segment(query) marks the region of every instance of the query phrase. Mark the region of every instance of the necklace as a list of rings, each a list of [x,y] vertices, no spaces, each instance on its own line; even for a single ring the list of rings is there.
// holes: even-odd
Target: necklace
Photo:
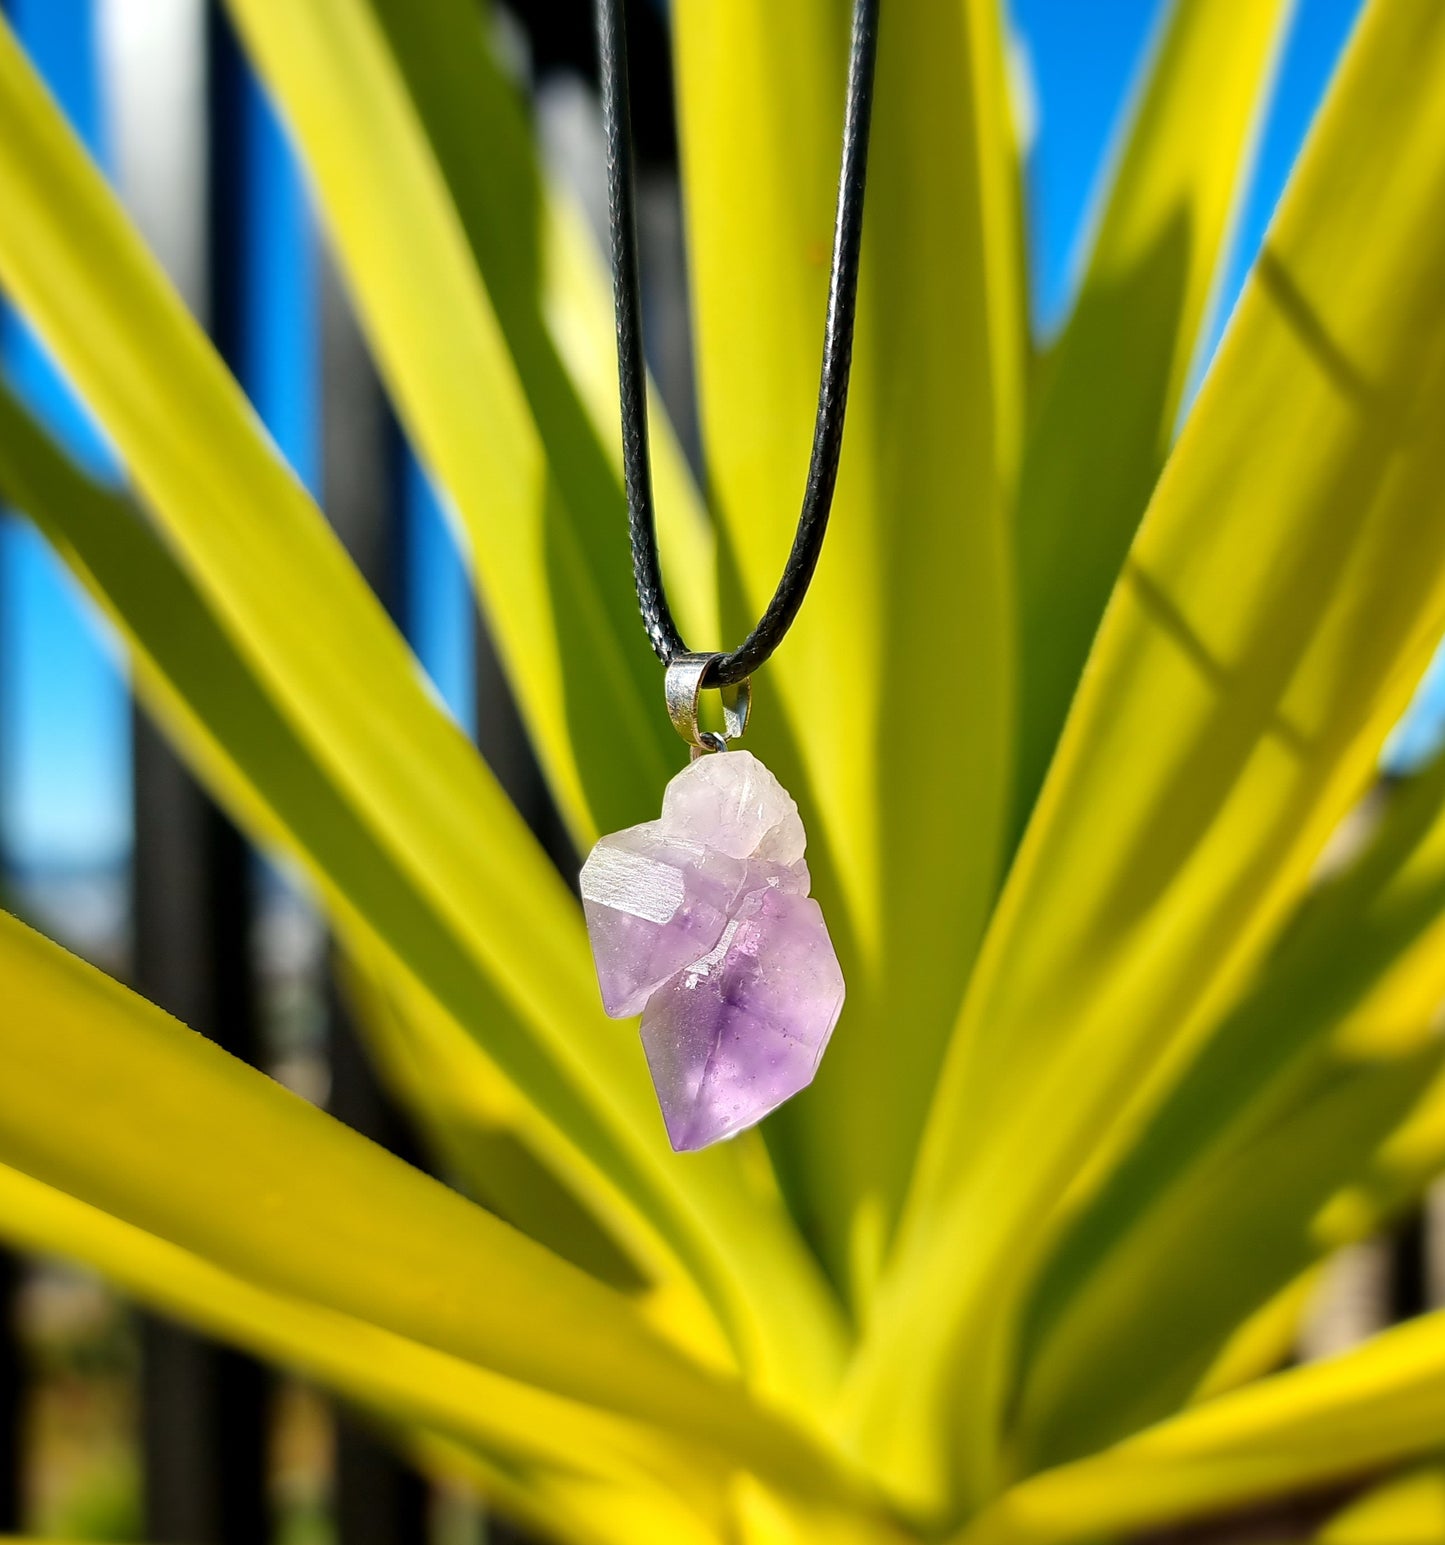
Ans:
[[[805,835],[795,802],[756,756],[727,748],[747,728],[751,674],[773,654],[797,615],[817,566],[836,484],[852,354],[879,0],[854,0],[840,176],[818,403],[810,462],[796,535],[775,593],[745,641],[730,653],[689,652],[667,605],[657,548],[647,424],[624,0],[597,0],[597,31],[607,157],[624,467],[634,579],[646,634],[663,667],[666,710],[691,749],[691,763],[667,784],[660,818],[601,838],[582,868],[580,889],[605,1011],[616,1019],[642,1013],[641,1038],[670,1141],[677,1151],[701,1148],[746,1128],[811,1082],[843,1006],[844,980],[804,862]],[[700,693],[711,687],[722,696],[723,731],[702,730],[697,722]]]

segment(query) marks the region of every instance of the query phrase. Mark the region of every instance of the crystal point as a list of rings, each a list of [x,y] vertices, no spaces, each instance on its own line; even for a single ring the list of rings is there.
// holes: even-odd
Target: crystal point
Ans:
[[[676,975],[649,998],[641,1022],[642,1039],[672,1145],[679,1151],[698,1149],[749,1126],[811,1082],[842,1007],[845,986],[817,901],[772,890],[752,896],[711,953]]]
[[[681,1151],[699,1148],[750,1126],[811,1081],[842,1007],[845,985],[819,906],[808,895],[810,879],[803,857],[806,841],[796,805],[769,771],[748,752],[735,751],[702,757],[676,776],[665,791],[662,818],[601,838],[583,868],[580,887],[605,1009],[614,1018],[642,1012],[642,1041],[673,1147]]]

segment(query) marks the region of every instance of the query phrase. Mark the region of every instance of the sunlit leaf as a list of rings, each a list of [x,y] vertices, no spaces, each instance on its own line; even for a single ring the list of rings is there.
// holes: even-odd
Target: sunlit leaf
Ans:
[[[734,1380],[683,1355],[652,1331],[630,1303],[429,1177],[409,1167],[10,918],[0,914],[0,964],[6,984],[6,1080],[0,1092],[0,1163],[257,1287],[337,1314],[538,1389],[641,1420],[745,1462],[761,1476],[814,1497],[844,1496],[848,1483],[798,1431],[747,1398]]]
[[[605,1225],[607,1210],[588,1208],[585,1188],[566,1184],[569,1173],[533,1112],[465,1030],[379,949],[351,936],[349,958],[336,963],[351,1015],[386,1086],[421,1122],[450,1182],[543,1244],[601,1279],[636,1292],[657,1290],[642,1261],[628,1254]]]
[[[1322,1270],[1334,1252],[1370,1237],[1418,1202],[1429,1183],[1445,1171],[1445,1076],[1437,1076],[1425,1087],[1402,1120],[1380,1144],[1367,1165],[1312,1219],[1311,1236],[1319,1261],[1271,1299],[1234,1332],[1193,1396],[1206,1399],[1279,1368],[1288,1357]],[[1366,998],[1348,1011],[1343,1029],[1351,1042],[1364,1047],[1397,1046],[1436,1028],[1445,994],[1440,984],[1441,920],[1437,915],[1379,979]],[[1429,859],[1412,864],[1421,887],[1421,898],[1428,909],[1432,891]],[[1440,833],[1432,830],[1421,844],[1422,851],[1440,845]],[[1322,974],[1333,978],[1335,962],[1325,955],[1318,964]]]
[[[1128,1132],[1267,948],[1299,897],[1322,845],[1371,778],[1380,748],[1445,628],[1445,522],[1439,518],[1445,444],[1427,428],[1445,405],[1445,223],[1445,13],[1386,4],[1371,7],[1335,83],[1228,335],[1159,486],[1109,608],[1051,773],[996,914],[931,1115],[904,1244],[854,1391],[861,1432],[919,1497],[991,1490],[1010,1335],[1002,1327],[1050,1234],[1048,1214],[1079,1172]]]
[[[231,0],[230,11],[297,135],[370,339],[413,437],[452,496],[470,539],[491,628],[557,796],[579,839],[652,815],[661,786],[681,759],[661,699],[660,675],[636,613],[618,475],[548,329],[547,261],[559,243],[555,215],[538,171],[517,93],[493,62],[479,9],[463,0],[331,0],[281,7],[264,0]],[[685,469],[660,424],[669,537],[685,571],[678,602],[704,619],[713,576],[709,543]],[[575,256],[554,287],[573,316],[607,303]],[[610,409],[611,397],[593,392],[594,409]]]
[[[1315,1218],[1337,1187],[1368,1180],[1381,1145],[1417,1102],[1441,1062],[1432,1022],[1445,996],[1445,813],[1445,763],[1396,796],[1366,857],[1313,896],[1255,985],[1221,1025],[1095,1196],[1083,1200],[1043,1278],[1025,1330],[1023,1389],[1016,1402],[1014,1445],[1026,1470],[1074,1457],[1161,1417],[1184,1402],[1234,1327],[1311,1263],[1322,1249]]]
[[[1115,178],[1074,311],[1048,357],[1027,444],[1017,510],[1021,655],[1019,819],[1032,805],[1108,596],[1165,458],[1196,345],[1218,284],[1282,32],[1293,0],[1272,0],[1237,8],[1196,0],[1176,3]]]
[[[414,661],[304,492],[264,442],[241,395],[162,277],[4,30],[0,30],[0,189],[9,215],[0,232],[0,276],[97,411],[212,615],[313,767],[290,798],[312,800],[318,771],[371,836],[353,861],[365,867],[376,843],[405,881],[393,909],[375,869],[361,879],[375,902],[367,921],[467,1029],[558,1133],[640,1209],[698,1276],[748,1357],[781,1383],[826,1388],[839,1352],[837,1318],[793,1230],[776,1208],[757,1208],[743,1150],[726,1148],[681,1165],[667,1147],[635,1036],[603,1019],[576,904],[470,746],[423,689]],[[800,1294],[800,1329],[777,1321],[776,1301]],[[342,848],[346,840],[332,826],[324,835]]]
[[[1192,1397],[1197,1400],[1223,1393],[1280,1368],[1289,1356],[1322,1273],[1335,1252],[1373,1236],[1418,1203],[1429,1184],[1445,1171],[1445,1076],[1436,1075],[1360,1172],[1312,1219],[1311,1242],[1318,1261],[1256,1311],[1232,1334]],[[1409,969],[1396,976],[1412,975],[1416,990],[1432,991],[1441,944],[1430,936],[1401,962]],[[1436,1026],[1442,993],[1434,1005],[1410,1018],[1375,1021],[1394,1040],[1407,1024]],[[1371,1005],[1391,995],[1386,991],[1371,996],[1365,1013],[1352,1015],[1353,1023],[1369,1025]]]
[[[655,1490],[654,1507],[667,1501],[658,1483],[688,1475],[690,1502],[674,1509],[672,1524],[688,1539],[689,1511],[717,1512],[720,1477],[700,1452],[690,1452],[649,1429],[546,1394],[348,1316],[256,1285],[133,1225],[5,1166],[0,1166],[0,1231],[27,1249],[83,1262],[144,1302],[316,1380],[398,1422],[411,1423],[464,1444],[485,1467],[480,1477],[488,1494],[500,1488],[506,1502],[556,1486],[561,1476],[609,1489],[611,1507],[621,1507],[627,1486]],[[529,1515],[540,1527],[557,1521],[533,1505]]]
[[[436,918],[351,803],[316,764],[202,601],[188,577],[134,507],[77,472],[0,386],[0,490],[32,519],[109,616],[129,645],[138,689],[217,794],[254,833],[298,859],[315,881],[351,948],[391,974],[396,990],[419,969],[423,980],[439,980],[424,960],[453,961],[457,985],[449,1000],[457,1013],[470,997],[469,1018],[491,1020],[507,1012],[474,967],[459,965],[444,922]],[[505,1089],[511,1125],[522,1125],[642,1261],[655,1254],[647,1226],[537,1111],[483,1054],[475,1038],[417,987],[412,1005],[413,1033],[427,1042],[428,1079],[457,1099],[481,1099],[484,1086],[495,1103]],[[505,1170],[492,1165],[479,1195],[522,1227],[545,1238],[547,1219],[514,1193]],[[397,939],[411,963],[410,969],[393,954]],[[666,1272],[662,1258],[652,1258],[649,1269]]]
[[[1345,1507],[1315,1534],[1316,1545],[1380,1545],[1387,1540],[1392,1545],[1437,1545],[1445,1536],[1445,1470],[1435,1465],[1414,1471],[1376,1486]]]
[[[1429,1453],[1445,1443],[1445,1315],[1434,1314],[1390,1330],[1348,1353],[1258,1383],[1153,1427],[1095,1456],[1037,1476],[1004,1495],[956,1538],[955,1545],[1052,1545],[1118,1534],[1229,1511],[1259,1500],[1286,1496],[1377,1471]]]
[[[510,1521],[545,1538],[550,1534],[585,1545],[634,1545],[637,1540],[670,1539],[672,1529],[689,1545],[712,1545],[717,1531],[705,1526],[696,1507],[685,1513],[674,1500],[653,1491],[626,1491],[611,1482],[560,1470],[533,1470],[517,1476],[506,1474],[454,1440],[414,1429],[405,1434],[405,1449],[420,1470],[472,1488]]]
[[[1013,624],[1003,508],[1016,465],[1025,353],[1015,165],[997,8],[990,0],[901,0],[883,7],[853,383],[832,525],[811,595],[785,645],[757,682],[757,747],[798,798],[810,831],[809,858],[848,980],[849,1002],[815,1089],[771,1126],[834,1265],[866,1293],[892,1225],[941,1051],[997,883],[1012,743]],[[725,540],[723,610],[730,639],[752,624],[777,581],[798,519],[817,394],[846,68],[848,8],[834,1],[686,0],[675,8],[684,189],[698,346],[703,440]]]
[[[1316,1221],[1315,1234],[1323,1247],[1336,1247],[1368,1236],[1391,1221],[1417,1201],[1427,1185],[1445,1171],[1445,1077],[1434,1080],[1395,1131],[1382,1144],[1368,1172],[1358,1178],[1355,1184],[1335,1198]]]
[[[1318,1263],[1293,1281],[1236,1328],[1193,1393],[1193,1400],[1207,1400],[1231,1391],[1285,1367],[1295,1347],[1302,1321],[1327,1270],[1327,1261]]]
[[[424,1116],[446,1102],[467,1130],[462,1153],[453,1152],[488,1203],[544,1240],[569,1226],[572,1255],[587,1249],[576,1208],[548,1176],[568,1182],[609,1233],[627,1246],[664,1297],[656,1306],[673,1323],[697,1323],[697,1306],[643,1216],[594,1169],[567,1136],[509,1082],[463,1026],[494,1021],[507,1011],[485,977],[467,961],[345,796],[313,762],[169,554],[133,511],[70,468],[0,389],[0,486],[30,512],[132,641],[140,687],[218,793],[261,837],[293,849],[315,877],[353,951],[382,976],[389,1002],[403,1004],[407,1046],[423,1059],[428,1095],[418,1106]],[[780,1225],[776,1199],[757,1181],[738,1177],[722,1198],[743,1211],[754,1247]],[[814,1298],[801,1331],[826,1347],[833,1331],[828,1303]],[[597,1235],[601,1255],[583,1259],[624,1282],[630,1274]],[[792,1352],[817,1355],[794,1331]],[[782,1265],[798,1246],[782,1233]],[[788,1288],[774,1280],[767,1302]],[[451,1012],[430,995],[441,992]],[[764,1247],[753,1267],[769,1259]]]

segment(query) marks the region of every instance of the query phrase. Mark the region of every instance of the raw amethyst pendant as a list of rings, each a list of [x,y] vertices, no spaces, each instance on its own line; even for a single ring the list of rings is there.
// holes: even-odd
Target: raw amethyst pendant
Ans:
[[[747,751],[724,751],[699,757],[667,784],[661,818],[601,838],[582,868],[581,893],[605,1011],[616,1019],[642,1012],[641,1037],[670,1141],[678,1151],[699,1149],[750,1126],[811,1082],[843,1004],[844,980],[804,863],[805,836],[795,803],[769,771]]]

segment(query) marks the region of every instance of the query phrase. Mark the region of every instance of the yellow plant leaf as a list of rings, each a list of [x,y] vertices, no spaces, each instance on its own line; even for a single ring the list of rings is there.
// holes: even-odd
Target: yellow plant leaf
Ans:
[[[1335,1198],[1316,1221],[1316,1233],[1322,1246],[1335,1248],[1370,1234],[1416,1201],[1425,1187],[1445,1170],[1445,1076],[1434,1080],[1411,1111],[1380,1148],[1368,1173],[1360,1177],[1356,1185]],[[1438,932],[1434,941],[1437,962],[1442,941]],[[1432,1027],[1438,1029],[1438,1001]]]
[[[1025,1472],[1096,1449],[1180,1406],[1234,1327],[1311,1263],[1322,1249],[1315,1217],[1338,1187],[1367,1180],[1377,1167],[1376,1154],[1432,1081],[1441,1060],[1432,1025],[1445,993],[1445,767],[1445,762],[1394,795],[1365,854],[1312,895],[1255,983],[1221,1023],[1110,1175],[1071,1205],[1072,1216],[1042,1277],[1023,1329],[1021,1388],[1012,1401],[1013,1445]]]
[[[735,1538],[738,1545],[911,1545],[916,1545],[917,1534],[898,1522],[841,1513],[835,1508],[821,1508],[780,1493],[761,1484],[756,1477],[740,1470],[733,1477],[732,1496],[735,1515]]]
[[[529,1107],[460,1025],[377,947],[369,948],[353,934],[337,969],[352,1018],[367,1045],[375,1069],[403,1106],[421,1121],[451,1183],[530,1236],[599,1279],[632,1292],[655,1291],[658,1283],[646,1273],[646,1252],[628,1253],[548,1163],[549,1145]]]
[[[345,979],[355,1016],[380,1072],[406,1108],[422,1117],[450,1180],[506,1220],[599,1279],[632,1295],[649,1319],[707,1359],[727,1359],[730,1353],[716,1318],[692,1281],[637,1217],[617,1208],[571,1161],[567,1151],[455,1020],[413,978],[359,930],[351,930]],[[779,1205],[771,1188],[756,1186],[758,1210]],[[753,1151],[765,1171],[766,1158],[757,1147]]]
[[[1331,1199],[1314,1220],[1312,1231],[1317,1249],[1322,1253],[1336,1251],[1379,1232],[1420,1200],[1423,1190],[1445,1170],[1445,1073],[1440,1073],[1425,1087],[1418,1100],[1380,1145],[1369,1166]],[[1425,1023],[1438,1035],[1442,993]],[[1434,957],[1438,963],[1442,930],[1435,930]],[[1422,981],[1431,974],[1425,962],[1419,962]]]
[[[847,1513],[780,1498],[744,1471],[733,1472],[729,1489],[733,1515],[722,1536],[729,1545],[903,1545],[917,1538],[888,1519]],[[587,1477],[529,1475],[529,1493],[539,1489],[553,1516],[565,1518],[571,1529],[564,1538],[607,1545],[673,1545],[674,1536],[666,1532],[669,1521],[653,1522],[660,1509],[650,1496],[625,1497],[622,1508],[615,1488],[604,1489]],[[481,1489],[495,1488],[495,1478],[469,1464],[467,1455],[443,1439],[414,1446],[441,1468],[465,1478],[470,1473]]]
[[[655,1508],[671,1500],[680,1539],[698,1532],[698,1517],[720,1514],[723,1470],[702,1451],[690,1450],[661,1433],[534,1389],[332,1310],[266,1289],[60,1191],[0,1164],[0,1234],[29,1251],[65,1257],[94,1269],[129,1295],[258,1355],[315,1379],[393,1422],[411,1423],[467,1446],[489,1491],[501,1485],[506,1501],[557,1487],[562,1478],[609,1491],[609,1505],[617,1507],[629,1487],[652,1497]],[[684,1480],[685,1495],[667,1493]],[[556,1525],[545,1514],[532,1522]]]
[[[1324,1274],[1325,1262],[1320,1262],[1301,1274],[1241,1324],[1229,1338],[1190,1398],[1195,1402],[1212,1399],[1280,1370],[1288,1361],[1297,1341],[1300,1325]]]
[[[1051,1232],[1050,1214],[1077,1174],[1133,1128],[1250,973],[1297,902],[1323,844],[1372,777],[1377,755],[1445,628],[1445,522],[1438,517],[1445,444],[1427,428],[1445,405],[1445,236],[1445,11],[1377,4],[1368,10],[1326,103],[1226,340],[1161,481],[1107,613],[1053,768],[995,916],[935,1100],[890,1291],[881,1299],[849,1403],[854,1440],[920,1501],[943,1502],[951,1490],[980,1501],[992,1488],[1012,1315]]]
[[[525,1037],[528,1021],[470,949],[458,924],[397,853],[386,824],[297,732],[286,702],[235,644],[187,575],[133,511],[77,474],[0,391],[0,480],[10,497],[29,511],[130,637],[143,690],[222,798],[263,838],[294,850],[312,874],[355,951],[382,952],[397,991],[414,978],[407,996],[438,1072],[462,1089],[502,1079],[517,1092],[512,1115],[543,1163],[565,1181],[651,1276],[662,1276],[673,1300],[689,1298],[676,1260],[699,1275],[748,1362],[765,1374],[794,1370],[804,1389],[829,1376],[839,1354],[838,1314],[773,1192],[753,1181],[746,1143],[683,1169],[665,1152],[657,1159],[663,1184],[703,1196],[701,1214],[683,1212],[678,1233],[610,1170],[534,1079],[510,1056],[504,1036]],[[607,1054],[592,987],[579,986],[558,1020],[564,1039],[586,1058]],[[656,1127],[652,1098],[637,1068],[633,1141]],[[498,1171],[487,1196],[513,1215],[521,1199]],[[580,1076],[593,1091],[630,1070],[595,1064]],[[569,902],[550,925],[572,935],[579,956],[582,948]],[[518,865],[501,894],[518,907],[526,870]],[[798,1291],[799,1324],[780,1323],[774,1311]],[[462,837],[479,863],[488,850],[487,830]],[[436,710],[417,691],[409,712],[432,716]],[[352,659],[363,658],[366,631],[351,634]],[[454,815],[476,814],[475,797],[463,795]],[[537,1227],[547,1220],[530,1212],[517,1220]],[[757,1279],[755,1289],[732,1276],[734,1269]],[[582,1025],[599,1025],[591,1040],[578,1036]],[[469,778],[481,768],[464,750]],[[326,683],[314,679],[309,688],[324,698]],[[487,1055],[465,1043],[474,1036]]]
[[[810,833],[809,863],[848,979],[849,1003],[815,1087],[768,1128],[836,1272],[866,1297],[897,1210],[939,1058],[998,879],[1012,737],[1012,614],[1004,505],[1014,478],[1026,352],[1016,173],[997,6],[990,0],[901,0],[882,9],[854,370],[837,492],[826,551],[796,626],[757,684],[757,748],[798,798]],[[730,638],[751,626],[775,586],[792,540],[807,467],[817,392],[846,76],[848,8],[832,1],[685,0],[674,8],[685,204],[694,295],[703,435],[722,533],[723,614]]]
[[[1334,1252],[1374,1235],[1419,1200],[1424,1189],[1445,1170],[1445,1073],[1434,1077],[1395,1129],[1381,1143],[1369,1162],[1312,1220],[1311,1241],[1318,1260],[1247,1319],[1227,1341],[1192,1398],[1208,1399],[1278,1369],[1290,1354],[1323,1267]],[[1436,1029],[1444,994],[1438,986],[1443,939],[1438,921],[1381,986],[1386,989],[1371,997],[1348,1021],[1357,1033],[1362,1026],[1378,1028],[1395,1042],[1407,1025]],[[1400,1017],[1409,975],[1409,994],[1425,1003],[1406,1019]],[[1379,1012],[1389,1003],[1388,1018]]]
[[[493,61],[480,14],[463,0],[317,0],[301,6],[230,0],[239,31],[298,138],[369,337],[414,439],[452,497],[468,536],[492,632],[560,805],[578,842],[653,815],[660,788],[682,758],[661,701],[660,674],[636,612],[620,483],[588,405],[567,372],[548,326],[543,257],[556,248],[552,214],[516,94]],[[699,505],[676,452],[665,458],[670,531],[687,562],[680,597],[706,595],[713,574]],[[564,267],[573,309],[602,298]]]
[[[1205,330],[1243,188],[1247,186],[1254,141],[1293,0],[1270,0],[1242,8],[1222,7],[1209,0],[1181,0],[1175,5],[1120,162],[1074,310],[1048,357],[1027,441],[1017,511],[1020,632],[1020,737],[1017,816],[1021,825],[1036,796],[1101,614],[1167,452],[1198,337]]]
[[[1316,1545],[1405,1545],[1438,1545],[1445,1537],[1445,1471],[1436,1465],[1412,1471],[1378,1485],[1342,1509],[1314,1535]]]
[[[616,1486],[589,1476],[534,1469],[519,1476],[509,1475],[449,1438],[414,1430],[406,1435],[406,1447],[418,1467],[428,1474],[443,1476],[474,1488],[503,1517],[546,1538],[551,1537],[583,1545],[670,1545],[675,1529],[680,1545],[716,1545],[717,1530],[700,1525],[698,1513],[684,1514],[674,1499],[638,1491],[623,1492]]]
[[[1053,1545],[1104,1538],[1221,1513],[1391,1467],[1428,1454],[1445,1444],[1445,1314],[1432,1314],[1383,1333],[1350,1352],[1263,1381],[1197,1407],[1094,1456],[1036,1476],[1003,1495],[956,1537],[955,1545]]]
[[[1316,1247],[1322,1252],[1333,1251],[1374,1234],[1419,1200],[1424,1189],[1445,1170],[1445,1072],[1433,1078],[1401,1121],[1380,1145],[1369,1166],[1323,1208],[1312,1224]],[[1398,1044],[1411,1030],[1438,1035],[1445,998],[1445,917],[1436,917],[1411,950],[1403,954],[1367,1001],[1346,1021],[1345,1034],[1362,1043]],[[1437,858],[1445,837],[1435,833]]]
[[[1192,1398],[1206,1399],[1276,1370],[1287,1358],[1325,1262],[1332,1253],[1375,1234],[1419,1198],[1425,1187],[1445,1169],[1445,1075],[1437,1075],[1363,1168],[1312,1220],[1312,1244],[1318,1260],[1246,1320],[1228,1340]],[[1398,1047],[1437,1030],[1445,992],[1440,961],[1445,940],[1445,918],[1436,917],[1403,949],[1365,998],[1346,1012],[1339,1038],[1360,1049]],[[1427,911],[1438,883],[1444,818],[1427,835],[1411,865],[1418,888],[1418,905],[1404,892],[1399,916]],[[1333,978],[1336,962],[1324,951],[1319,968]],[[1428,778],[1438,783],[1442,772],[1438,766]]]
[[[313,879],[354,953],[370,953],[398,979],[438,981],[440,971],[424,958],[450,964],[451,1008],[474,1023],[504,1017],[508,1009],[448,940],[445,921],[436,917],[346,798],[314,761],[205,606],[188,577],[133,505],[79,473],[0,385],[0,486],[9,502],[26,512],[110,618],[130,648],[135,682],[146,703],[231,812],[261,840],[292,855]],[[665,1250],[641,1218],[570,1145],[551,1135],[551,1126],[485,1056],[475,1038],[416,987],[413,1017],[437,1085],[464,1099],[482,1083],[496,1101],[506,1098],[506,1120],[527,1123],[540,1144],[652,1272],[666,1272]],[[547,1218],[531,1211],[521,1218],[504,1174],[493,1168],[483,1197],[525,1230],[545,1236]],[[407,969],[383,940],[397,942],[414,965]]]
[[[659,1426],[805,1496],[867,1499],[802,1431],[750,1398],[730,1375],[709,1370],[661,1338],[626,1300],[421,1172],[406,1165],[11,918],[0,913],[0,970],[5,981],[6,1080],[0,1094],[0,1163],[276,1296],[299,1300],[546,1392]]]
[[[1429,1046],[1411,1056],[1322,1070],[1306,1097],[1267,1126],[1178,1183],[1174,1196],[1100,1259],[1041,1343],[1022,1389],[1009,1443],[1013,1473],[1026,1474],[1096,1450],[1184,1405],[1237,1324],[1315,1259],[1320,1249],[1311,1229],[1313,1212],[1341,1181],[1366,1166],[1371,1152],[1441,1064],[1442,1051]]]
[[[11,215],[0,235],[0,273],[104,422],[204,598],[297,737],[450,930],[451,959],[427,961],[429,987],[484,1039],[489,1054],[563,1134],[640,1207],[717,1296],[730,1328],[767,1373],[815,1392],[835,1374],[840,1349],[838,1319],[795,1232],[778,1209],[758,1213],[740,1153],[723,1149],[682,1164],[667,1149],[636,1041],[600,1016],[579,913],[564,887],[470,747],[423,692],[414,663],[300,487],[259,438],[249,410],[46,97],[8,32],[0,32],[0,183]],[[778,1322],[777,1294],[803,1293],[797,1325]],[[473,967],[470,1000],[459,994],[457,953]]]
[[[543,304],[550,331],[578,393],[593,420],[619,480],[622,474],[618,372],[610,270],[599,256],[584,214],[573,198],[553,189],[546,205],[543,233]],[[655,388],[649,379],[648,406],[656,517],[669,604],[685,638],[702,648],[719,639],[716,535],[690,468]],[[468,165],[475,163],[470,105],[464,105],[462,156]],[[609,527],[610,539],[617,541],[617,528]]]

